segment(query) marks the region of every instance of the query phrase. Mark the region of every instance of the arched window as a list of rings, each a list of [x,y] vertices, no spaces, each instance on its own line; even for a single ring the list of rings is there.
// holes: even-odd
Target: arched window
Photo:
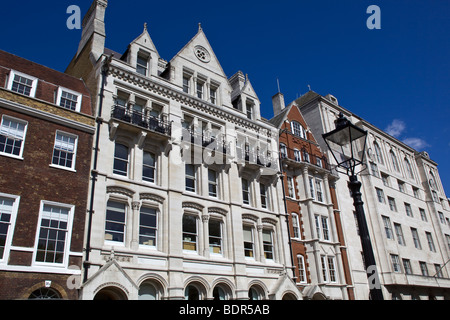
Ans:
[[[429,183],[431,188],[435,190],[437,189],[436,180],[434,175],[432,171],[430,169],[429,175],[430,173],[430,178]]]
[[[405,165],[409,178],[414,179],[414,176],[411,165],[408,159],[405,156],[404,161]]]
[[[390,150],[390,154],[393,167],[395,171],[399,171],[399,168],[397,158],[393,150]]]
[[[291,121],[291,130],[293,134],[304,139],[306,139],[306,134],[305,130],[301,124],[296,121]]]
[[[137,299],[142,300],[158,300],[158,291],[154,285],[152,283],[148,282],[144,282],[140,287],[138,292],[139,298]]]
[[[213,290],[213,296],[214,300],[229,300],[231,297],[231,291],[228,287],[227,285],[219,284],[221,285],[216,285]]]
[[[248,294],[249,300],[260,300],[264,299],[264,293],[262,289],[257,285],[252,285],[254,286],[250,287]]]
[[[378,163],[383,164],[384,164],[383,157],[381,151],[381,150],[377,142],[374,142],[374,147],[375,153],[377,160]]]
[[[46,300],[61,299],[61,297],[59,293],[55,290],[50,288],[41,288],[32,292],[28,299],[33,300]]]

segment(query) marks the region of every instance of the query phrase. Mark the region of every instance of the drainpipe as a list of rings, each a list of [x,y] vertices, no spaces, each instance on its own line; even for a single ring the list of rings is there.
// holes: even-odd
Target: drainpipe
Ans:
[[[83,264],[84,268],[84,275],[83,284],[88,280],[88,270],[91,264],[89,260],[90,256],[91,247],[90,245],[91,241],[92,219],[94,204],[95,185],[97,178],[98,173],[97,170],[99,143],[100,129],[104,119],[101,119],[104,96],[104,91],[106,80],[107,75],[109,68],[109,64],[113,56],[110,56],[105,59],[102,65],[101,73],[102,79],[101,87],[99,96],[100,98],[99,102],[98,115],[96,119],[97,127],[95,141],[94,155],[93,164],[93,168],[91,171],[91,189],[90,204],[88,214],[87,236],[86,241],[86,249],[85,260]]]

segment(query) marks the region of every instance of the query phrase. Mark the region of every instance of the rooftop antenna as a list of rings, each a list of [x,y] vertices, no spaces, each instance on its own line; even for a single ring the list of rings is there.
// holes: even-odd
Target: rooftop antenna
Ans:
[[[279,93],[281,92],[280,87],[279,79],[277,78],[278,94]]]

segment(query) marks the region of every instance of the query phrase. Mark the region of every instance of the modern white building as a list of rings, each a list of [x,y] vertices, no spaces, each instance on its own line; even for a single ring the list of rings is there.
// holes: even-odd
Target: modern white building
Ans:
[[[95,0],[83,21],[82,39],[77,53],[65,72],[84,78],[94,98],[97,121],[97,142],[94,147],[90,202],[87,221],[85,275],[79,292],[82,299],[302,299],[301,294],[292,280],[285,208],[278,164],[278,130],[260,116],[260,102],[247,76],[239,71],[229,79],[223,70],[200,25],[197,33],[169,62],[160,57],[145,24],[143,33],[131,42],[123,55],[105,48],[105,24],[106,0]]]
[[[337,100],[333,95],[322,96],[312,91],[295,100],[322,149],[328,151],[328,160],[333,158],[321,135],[335,129],[335,121],[341,112],[354,124],[368,131],[366,168],[359,176],[362,186],[361,190],[363,197],[365,212],[383,293],[385,299],[450,299],[450,293],[450,207],[439,176],[437,165],[425,151],[420,153],[339,105]],[[356,299],[369,299],[369,288],[363,261],[357,223],[354,214],[353,200],[347,187],[348,177],[340,173],[340,178],[336,183],[337,196],[341,213],[345,238]]]

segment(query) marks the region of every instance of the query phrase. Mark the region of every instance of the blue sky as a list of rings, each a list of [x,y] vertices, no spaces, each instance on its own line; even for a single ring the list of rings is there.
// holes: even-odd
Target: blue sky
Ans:
[[[169,60],[195,35],[199,21],[228,77],[240,70],[248,74],[262,104],[262,116],[272,118],[271,98],[277,91],[277,77],[287,103],[311,89],[323,95],[330,93],[336,96],[342,106],[421,151],[426,150],[437,163],[446,193],[450,192],[450,127],[448,120],[450,116],[450,0],[369,0],[352,0],[240,1],[230,0],[225,2],[161,1],[126,1],[110,0],[106,15],[107,31],[107,47],[122,53],[129,43],[142,32],[144,22],[148,22],[148,30],[162,58]],[[92,0],[25,1],[16,2],[9,1],[2,4],[3,15],[0,21],[1,49],[18,55],[63,72],[76,51],[81,34],[81,30],[70,30],[66,27],[67,7],[74,4],[80,6],[83,16]],[[365,25],[370,15],[366,13],[367,7],[374,4],[381,8],[381,30],[369,30]]]

